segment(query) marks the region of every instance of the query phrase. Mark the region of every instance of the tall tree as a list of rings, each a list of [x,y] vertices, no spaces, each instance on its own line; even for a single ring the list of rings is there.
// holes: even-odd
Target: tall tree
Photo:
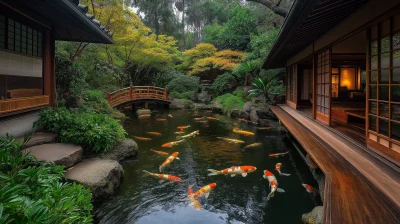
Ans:
[[[259,3],[265,6],[271,10],[276,14],[282,17],[286,17],[288,13],[288,11],[280,6],[282,0],[278,0],[275,2],[274,2],[270,0],[246,0],[249,2],[254,2]]]

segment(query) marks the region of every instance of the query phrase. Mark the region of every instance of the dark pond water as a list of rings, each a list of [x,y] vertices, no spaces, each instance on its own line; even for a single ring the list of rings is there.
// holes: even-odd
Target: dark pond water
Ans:
[[[194,122],[193,112],[187,111],[160,111],[151,117],[139,119],[133,114],[127,114],[131,118],[125,121],[124,126],[130,136],[152,137],[152,141],[137,141],[139,146],[139,154],[137,158],[122,163],[125,172],[124,179],[115,196],[111,199],[101,204],[96,210],[95,215],[99,223],[144,223],[148,224],[157,223],[247,223],[301,223],[301,215],[310,211],[319,202],[303,188],[302,183],[309,183],[316,186],[308,169],[278,124],[271,121],[274,128],[267,131],[259,131],[256,125],[247,123],[215,114],[208,114],[199,111],[200,115],[213,116],[219,120],[209,120],[206,124]],[[158,173],[158,168],[166,158],[156,154],[149,149],[161,150],[170,153],[179,152],[180,161],[175,159],[162,173],[179,176],[183,181],[182,183],[161,181],[142,172],[142,170]],[[194,184],[194,192],[208,184],[214,182],[218,185],[212,190],[208,198],[200,200],[203,207],[201,211],[195,210],[190,204],[187,194],[188,185]],[[242,166],[249,165],[257,167],[256,171],[244,177],[238,175],[234,177],[226,176],[207,176],[207,169],[215,169],[219,170],[233,166]],[[176,140],[177,126],[191,125],[186,134],[199,129],[199,135],[171,148],[161,148],[162,144]],[[268,180],[262,178],[264,169],[272,171],[278,180],[280,188],[284,189],[286,193],[275,193],[274,197],[267,201],[269,190]],[[239,135],[231,132],[235,125],[243,129],[257,134],[249,137]],[[235,144],[229,143],[215,137],[225,137],[244,140],[245,144]],[[250,143],[262,142],[262,146],[244,151],[239,150]],[[283,164],[282,171],[292,176],[279,176],[274,166],[279,162]],[[288,155],[279,158],[269,157],[271,153],[285,152],[289,151]],[[144,132],[161,132],[161,137],[151,136]],[[157,118],[167,118],[168,121],[157,121]],[[170,113],[174,118],[166,117]]]

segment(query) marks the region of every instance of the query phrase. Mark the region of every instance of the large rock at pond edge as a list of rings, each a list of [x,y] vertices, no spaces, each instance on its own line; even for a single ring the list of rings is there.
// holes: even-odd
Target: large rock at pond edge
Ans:
[[[250,113],[251,108],[253,105],[253,103],[249,101],[250,102],[246,102],[243,106],[241,110],[241,111],[246,113]]]
[[[174,99],[169,106],[170,109],[189,109],[190,107],[193,103],[193,102],[188,100],[182,99]]]
[[[323,214],[323,207],[321,206],[317,206],[309,213],[304,214],[302,215],[302,219],[303,223],[308,224],[322,224]]]
[[[50,144],[46,144],[30,147],[25,149],[23,153],[29,153],[33,156],[38,160],[48,162],[53,162],[57,165],[61,165],[67,168],[72,166],[82,160],[82,156],[83,152],[82,147],[77,145],[61,143],[54,143]]]
[[[105,159],[109,159],[114,160],[121,161],[130,157],[136,156],[138,152],[138,146],[136,142],[134,140],[130,139],[125,139],[120,143],[116,145],[111,149],[108,152],[102,153],[98,156],[98,158]]]
[[[238,109],[233,109],[230,114],[230,117],[233,118],[239,118],[240,117],[240,113]]]
[[[86,187],[90,188],[94,198],[94,200],[98,201],[102,199],[106,199],[112,195],[120,184],[123,177],[124,172],[122,167],[117,161],[113,160],[93,159],[89,159],[77,164],[64,174],[69,181],[73,181],[83,185]]]
[[[259,123],[259,118],[257,114],[257,111],[253,109],[252,111],[251,109],[250,116],[250,120],[255,123]]]
[[[151,110],[149,109],[138,109],[136,112],[138,116],[146,114],[151,114]]]
[[[208,91],[201,91],[201,92],[197,94],[197,100],[198,102],[207,104],[211,102],[212,96],[210,92]]]

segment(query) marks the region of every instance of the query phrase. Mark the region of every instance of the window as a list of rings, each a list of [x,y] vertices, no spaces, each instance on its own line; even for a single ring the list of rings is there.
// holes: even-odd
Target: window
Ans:
[[[379,24],[371,29],[370,44],[370,56],[369,61],[370,65],[369,73],[370,77],[369,88],[369,130],[384,136],[400,141],[400,30],[393,29],[394,25],[392,19]]]
[[[329,116],[330,100],[330,84],[331,80],[330,73],[331,75],[330,54],[330,50],[327,50],[323,52],[316,55],[316,87],[317,109],[317,113],[321,114],[325,116]]]
[[[42,41],[43,37],[41,32],[35,29],[29,27],[11,18],[8,18],[0,14],[0,49],[4,49],[16,52],[35,57],[42,57]]]
[[[287,100],[292,102],[296,103],[297,95],[297,65],[292,65],[294,66],[289,66],[287,69]]]

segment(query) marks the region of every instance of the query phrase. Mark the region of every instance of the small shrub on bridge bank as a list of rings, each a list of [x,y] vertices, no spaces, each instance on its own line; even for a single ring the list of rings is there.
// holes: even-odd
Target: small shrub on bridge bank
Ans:
[[[183,75],[179,76],[170,81],[166,87],[167,87],[169,92],[175,92],[182,93],[191,91],[196,92],[198,91],[200,83],[199,82],[199,78],[194,76],[186,75]]]
[[[47,108],[40,113],[40,117],[35,125],[39,124],[43,126],[46,131],[59,133],[62,142],[72,143],[83,146],[86,149],[90,149],[96,152],[107,151],[114,145],[123,140],[126,134],[125,130],[116,120],[105,114],[98,114],[91,111],[84,107],[79,109],[75,112],[71,112],[64,108],[55,109],[51,108]]]
[[[85,106],[94,110],[94,112],[99,113],[108,114],[117,119],[120,119],[125,117],[125,115],[117,110],[111,107],[105,97],[104,93],[98,90],[85,90],[83,93],[83,98],[85,102],[84,104]]]
[[[191,100],[191,99],[195,92],[194,91],[190,91],[181,93],[177,92],[173,91],[175,92],[171,92],[170,95],[172,98],[177,99],[186,99]]]
[[[32,156],[23,154],[21,149],[22,143],[8,136],[6,137],[0,137],[0,223],[93,223],[91,212],[93,208],[91,201],[92,195],[89,190],[78,184],[63,183],[63,174],[65,171],[63,167],[36,161]]]
[[[235,77],[232,73],[226,73],[221,75],[216,78],[212,85],[212,89],[214,96],[218,96],[232,91],[238,86],[238,83]]]
[[[225,114],[228,114],[232,112],[232,110],[237,109],[241,109],[245,103],[245,99],[243,97],[243,91],[236,91],[232,94],[233,93],[228,93],[217,97],[216,100],[220,105],[221,103],[221,108]]]

